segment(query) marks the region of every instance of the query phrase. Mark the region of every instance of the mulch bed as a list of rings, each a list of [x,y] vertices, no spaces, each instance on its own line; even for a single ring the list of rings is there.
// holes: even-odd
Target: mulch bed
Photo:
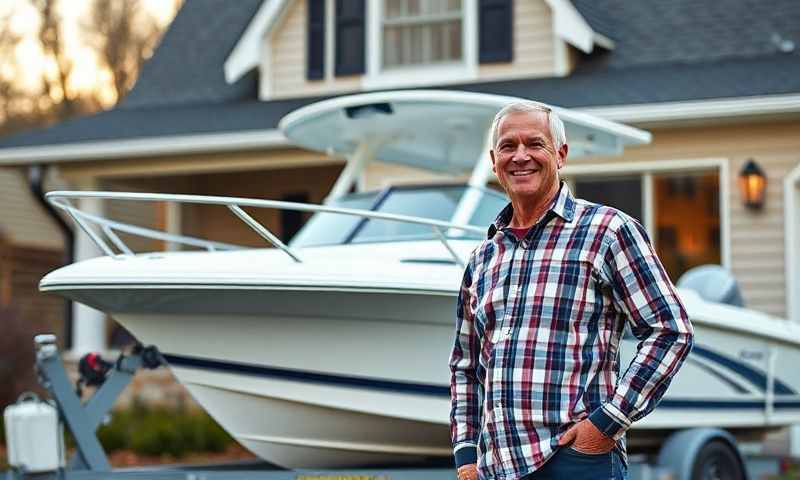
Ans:
[[[113,452],[109,456],[109,460],[113,467],[118,468],[123,468],[141,466],[179,464],[184,465],[233,462],[244,460],[253,460],[257,458],[250,452],[237,444],[232,444],[223,452],[216,453],[204,452],[191,453],[179,458],[169,455],[153,456],[141,455],[129,450],[122,450]]]
[[[232,444],[226,451],[217,453],[202,452],[194,453],[178,458],[169,455],[155,456],[140,455],[130,450],[115,451],[109,455],[109,460],[114,468],[124,468],[140,466],[179,464],[183,465],[217,463],[223,463],[247,460],[255,460],[256,458],[253,454],[237,444]],[[7,470],[7,453],[5,445],[0,445],[0,472]]]

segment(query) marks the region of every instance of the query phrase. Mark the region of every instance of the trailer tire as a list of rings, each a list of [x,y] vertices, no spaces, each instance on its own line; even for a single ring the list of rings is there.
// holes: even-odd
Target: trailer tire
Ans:
[[[712,440],[704,445],[696,457],[694,464],[692,468],[691,480],[745,480],[745,474],[741,463],[737,454],[726,441],[718,440]]]

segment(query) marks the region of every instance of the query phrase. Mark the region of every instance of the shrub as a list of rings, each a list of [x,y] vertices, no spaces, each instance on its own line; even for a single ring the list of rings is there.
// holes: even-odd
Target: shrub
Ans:
[[[107,452],[123,449],[129,449],[139,454],[148,455],[168,455],[179,457],[195,452],[220,452],[225,450],[234,440],[205,413],[195,413],[177,412],[164,409],[139,408],[116,412],[109,423],[98,428],[98,437]]]

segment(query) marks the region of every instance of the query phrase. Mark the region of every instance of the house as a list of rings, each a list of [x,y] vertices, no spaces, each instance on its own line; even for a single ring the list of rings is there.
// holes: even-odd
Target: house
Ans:
[[[275,129],[281,117],[296,108],[326,97],[378,89],[439,88],[517,96],[577,109],[652,131],[653,144],[628,149],[622,157],[589,157],[568,163],[563,175],[579,196],[618,206],[642,221],[673,278],[695,265],[716,262],[735,273],[748,307],[800,322],[800,100],[800,3],[793,0],[674,0],[669,2],[608,0],[193,0],[185,3],[128,97],[112,110],[0,140],[0,167],[47,166],[72,188],[223,195],[321,202],[342,168],[344,160],[295,148]],[[134,208],[121,202],[85,201],[80,207],[164,230],[232,242],[261,244],[261,240],[222,208],[160,204]],[[77,305],[73,339],[75,350],[104,347],[109,337],[103,315]],[[766,175],[766,191],[762,207],[747,207],[740,186],[740,174],[751,161]],[[362,189],[419,179],[419,172],[376,164],[361,181]],[[258,218],[285,238],[297,230],[303,218],[268,211]],[[98,254],[85,237],[76,236],[77,258]],[[140,241],[136,246],[146,249],[163,246]],[[24,228],[13,221],[9,230]]]

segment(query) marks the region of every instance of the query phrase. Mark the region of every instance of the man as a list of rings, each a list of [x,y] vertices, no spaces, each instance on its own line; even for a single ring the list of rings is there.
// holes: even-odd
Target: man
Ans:
[[[562,121],[548,107],[531,101],[509,104],[496,115],[492,130],[492,168],[511,201],[489,229],[488,238],[473,252],[465,272],[458,304],[456,340],[450,359],[452,407],[451,429],[459,480],[564,479],[626,479],[625,433],[632,423],[649,413],[658,403],[692,346],[692,330],[686,312],[639,223],[618,210],[574,198],[558,174],[569,154]],[[618,350],[626,322],[639,340],[635,359],[620,376]]]

